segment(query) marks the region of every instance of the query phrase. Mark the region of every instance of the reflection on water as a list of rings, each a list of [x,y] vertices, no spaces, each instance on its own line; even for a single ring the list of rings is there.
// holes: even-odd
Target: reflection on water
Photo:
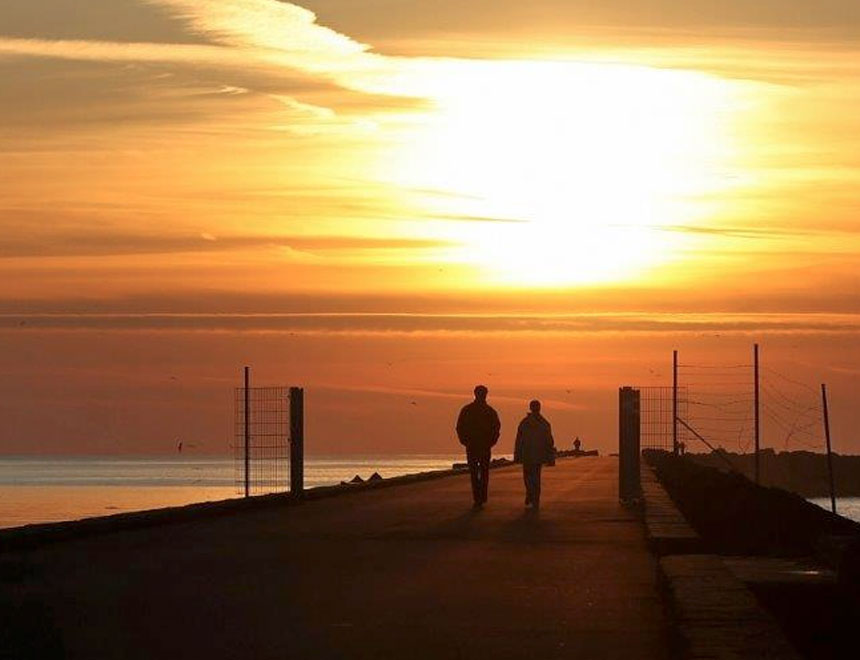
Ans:
[[[848,497],[846,498],[837,498],[836,504],[837,506],[837,513],[842,516],[860,523],[860,497]],[[831,510],[831,501],[828,496],[823,498],[809,498],[809,501],[829,511]]]
[[[237,496],[234,487],[162,486],[147,487],[133,486],[97,486],[27,485],[7,486],[0,486],[0,527],[11,527],[40,522],[50,522],[116,514],[124,512],[181,505],[197,502],[221,500]]]
[[[11,527],[40,522],[50,522],[233,498],[239,495],[235,482],[233,458],[211,457],[161,457],[153,458],[79,457],[64,458],[0,457],[0,527]],[[381,457],[364,456],[306,457],[305,472],[305,487],[337,484],[358,474],[367,479],[375,470],[385,477],[449,468],[454,461],[462,460],[462,455],[398,455]]]

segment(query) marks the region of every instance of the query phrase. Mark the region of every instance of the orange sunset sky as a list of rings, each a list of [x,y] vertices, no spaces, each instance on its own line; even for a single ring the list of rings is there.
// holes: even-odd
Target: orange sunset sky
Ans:
[[[820,428],[796,411],[817,405],[815,390],[822,381],[831,389],[835,451],[860,453],[860,344],[860,4],[855,0],[723,0],[492,1],[310,0],[298,4],[269,0],[7,0],[0,4],[0,400],[0,453],[154,453],[174,451],[177,439],[206,453],[226,452],[231,441],[232,393],[244,364],[252,364],[256,382],[305,386],[309,453],[458,451],[452,422],[476,382],[486,383],[503,419],[502,451],[510,451],[513,429],[529,398],[541,397],[560,446],[576,436],[605,452],[615,447],[617,386],[671,384],[671,350],[678,348],[685,364],[746,365],[759,341],[766,373],[764,447],[821,449]],[[747,449],[744,413],[712,438],[730,450]],[[743,366],[730,384],[697,381],[695,387],[749,391],[752,374]]]

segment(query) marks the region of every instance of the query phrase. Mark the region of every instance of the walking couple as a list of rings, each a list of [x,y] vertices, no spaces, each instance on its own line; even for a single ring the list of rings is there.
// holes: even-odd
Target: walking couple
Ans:
[[[456,429],[460,443],[465,446],[471,477],[474,507],[479,508],[487,502],[491,449],[500,437],[501,424],[497,413],[487,402],[488,390],[484,385],[477,385],[474,390],[475,400],[462,408],[458,418]],[[529,405],[530,411],[519,424],[515,444],[514,461],[522,463],[526,495],[525,504],[536,509],[540,506],[541,470],[543,465],[554,461],[555,452],[550,423],[540,414],[541,403],[534,399]]]

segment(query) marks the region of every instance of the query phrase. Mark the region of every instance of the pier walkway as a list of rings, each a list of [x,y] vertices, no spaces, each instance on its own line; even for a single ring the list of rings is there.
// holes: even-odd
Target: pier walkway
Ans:
[[[655,561],[646,548],[642,523],[618,504],[616,458],[565,459],[545,471],[540,515],[525,512],[520,467],[492,470],[488,506],[473,512],[467,474],[209,519],[48,544],[23,556],[22,577],[4,587],[17,602],[17,615],[47,647],[59,648],[69,658],[188,658],[215,659],[354,658],[422,659],[473,658],[549,660],[553,658],[668,658],[668,628],[657,589]]]

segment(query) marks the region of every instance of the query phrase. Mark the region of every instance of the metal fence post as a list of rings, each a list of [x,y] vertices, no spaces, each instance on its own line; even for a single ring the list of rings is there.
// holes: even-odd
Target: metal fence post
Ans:
[[[251,419],[250,386],[250,367],[244,366],[244,418],[243,422],[244,460],[244,495],[246,498],[250,496],[250,458],[251,436]]]
[[[679,413],[678,406],[678,350],[673,350],[673,384],[672,407],[672,450],[674,455],[679,455],[678,424],[677,422]]]
[[[293,496],[302,496],[304,488],[304,388],[291,387],[289,391],[290,411],[290,491]]]
[[[640,460],[640,391],[631,387],[621,387],[619,391],[619,496],[622,501],[630,501],[641,497]]]

